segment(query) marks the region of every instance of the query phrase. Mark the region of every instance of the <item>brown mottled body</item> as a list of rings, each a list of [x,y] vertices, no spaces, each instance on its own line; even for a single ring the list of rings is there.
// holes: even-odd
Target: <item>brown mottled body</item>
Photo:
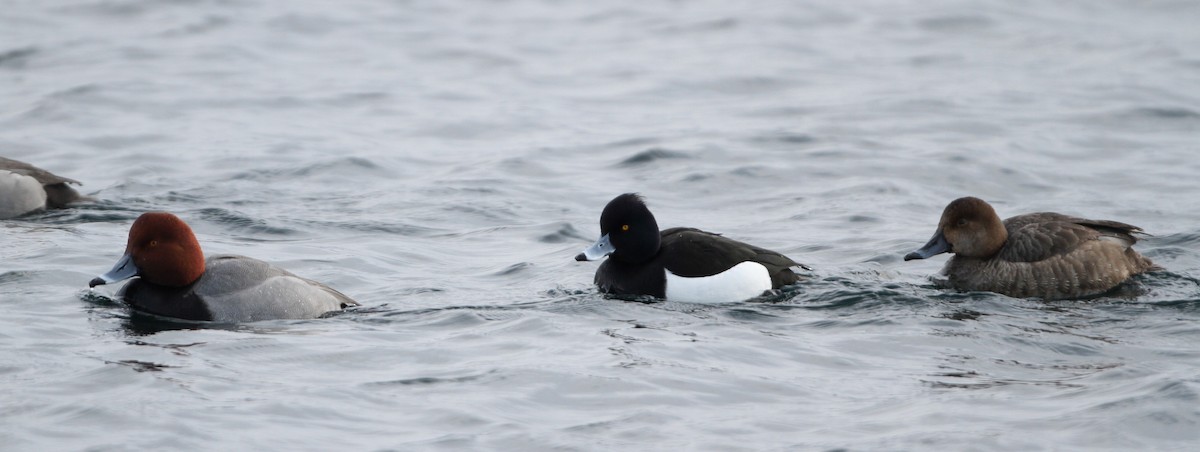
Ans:
[[[1016,216],[1001,222],[990,205],[980,199],[967,197],[955,200],[944,211],[938,230],[926,246],[906,256],[905,260],[924,258],[944,252],[955,253],[942,270],[950,286],[963,290],[996,292],[1015,297],[1039,297],[1047,300],[1093,296],[1109,291],[1134,275],[1159,268],[1131,248],[1138,240],[1133,234],[1142,230],[1134,226],[1113,221],[1084,219],[1055,213],[1036,213]]]

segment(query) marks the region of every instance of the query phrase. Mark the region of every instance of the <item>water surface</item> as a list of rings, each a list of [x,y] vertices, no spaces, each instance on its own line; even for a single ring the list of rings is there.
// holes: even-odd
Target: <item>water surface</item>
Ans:
[[[1026,450],[1048,449],[1189,450],[1200,440],[1200,204],[1197,187],[1200,123],[1200,7],[1191,1],[1107,2],[874,1],[840,5],[815,2],[453,2],[366,1],[324,2],[107,1],[11,2],[0,9],[0,153],[82,181],[97,204],[0,221],[0,449],[341,449]],[[988,199],[1003,216],[1043,210],[1130,222],[1151,233],[1137,248],[1166,269],[1099,300],[1049,302],[940,290],[929,282],[946,258],[904,263],[901,257],[928,239],[946,202],[966,194]],[[324,319],[199,328],[138,317],[110,299],[117,286],[88,291],[86,282],[118,259],[131,221],[146,210],[170,210],[190,222],[207,252],[252,255],[342,290],[365,306]],[[603,298],[590,284],[596,265],[571,258],[598,235],[599,210],[617,193],[644,194],[662,226],[695,226],[780,251],[815,268],[805,283],[771,303],[640,303]]]

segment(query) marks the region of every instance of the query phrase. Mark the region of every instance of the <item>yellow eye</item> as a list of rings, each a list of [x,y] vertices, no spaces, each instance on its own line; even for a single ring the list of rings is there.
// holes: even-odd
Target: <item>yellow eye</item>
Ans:
[[[153,247],[157,246],[158,245],[158,241],[157,240],[153,240],[150,242],[150,246]]]
[[[625,224],[627,225],[622,225],[621,228],[622,231],[628,231],[629,229],[629,225]]]

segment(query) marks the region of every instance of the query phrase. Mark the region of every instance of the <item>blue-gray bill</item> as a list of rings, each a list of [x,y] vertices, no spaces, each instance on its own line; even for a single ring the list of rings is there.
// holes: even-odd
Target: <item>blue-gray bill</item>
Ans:
[[[99,276],[93,279],[89,282],[89,287],[94,287],[100,285],[109,284],[133,277],[138,275],[139,270],[132,260],[131,255],[125,254],[118,261],[110,271]]]
[[[610,241],[609,235],[607,233],[591,246],[587,248],[581,253],[575,257],[575,260],[580,261],[586,261],[597,260],[607,256],[615,251]]]
[[[903,260],[907,261],[917,259],[925,259],[946,252],[951,251],[951,246],[939,229],[923,247],[906,255]]]

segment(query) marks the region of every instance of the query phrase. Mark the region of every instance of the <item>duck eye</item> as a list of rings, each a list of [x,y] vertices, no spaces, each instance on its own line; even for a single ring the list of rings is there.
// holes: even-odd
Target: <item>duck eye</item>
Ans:
[[[967,220],[965,219],[960,219],[957,221],[957,225],[960,226],[964,226],[967,224]]]
[[[156,240],[152,240],[149,245],[152,247],[158,246],[158,241]]]
[[[625,224],[626,225],[622,225],[621,228],[622,231],[627,231],[630,229],[629,225]]]

